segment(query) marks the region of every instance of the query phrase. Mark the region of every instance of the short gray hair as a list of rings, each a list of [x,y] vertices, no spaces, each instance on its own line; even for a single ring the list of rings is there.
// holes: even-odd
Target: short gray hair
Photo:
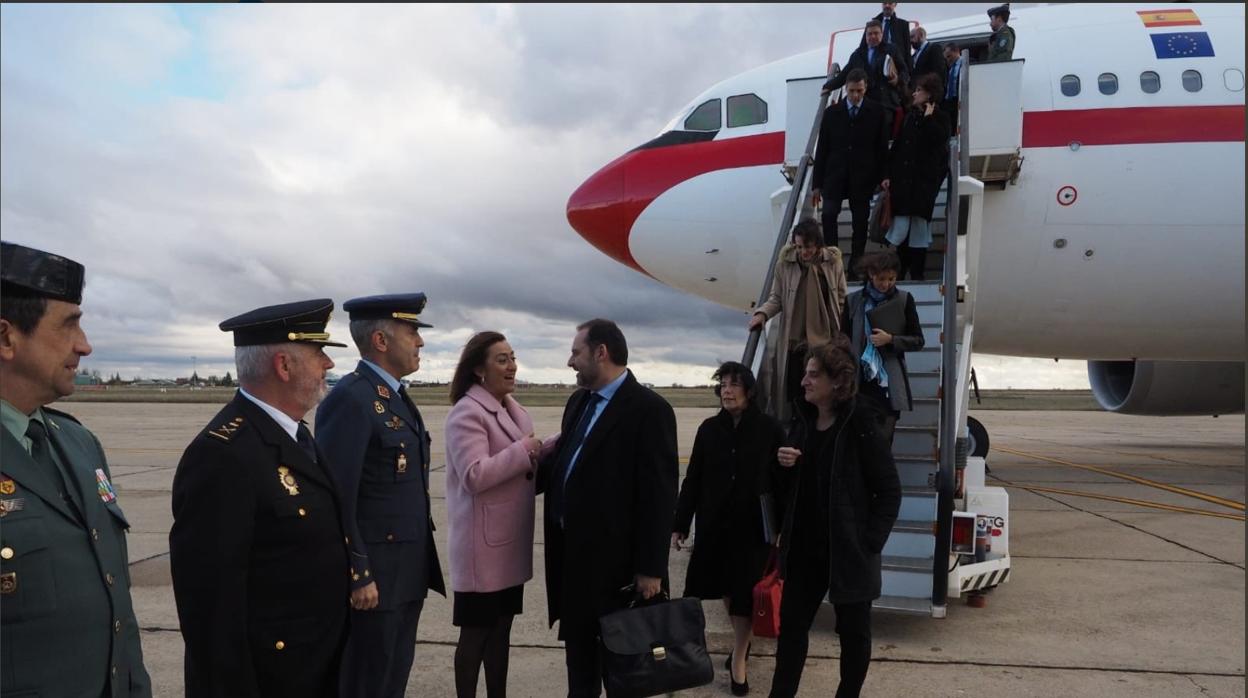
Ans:
[[[371,338],[375,332],[380,331],[389,338],[394,336],[394,330],[392,324],[397,321],[387,318],[370,319],[350,320],[349,325],[349,330],[354,343],[361,354],[365,356],[372,354],[373,350],[371,343]]]
[[[269,344],[265,345],[240,346],[235,348],[235,360],[239,383],[257,383],[266,380],[271,369],[273,356],[278,352],[286,348],[286,344]]]

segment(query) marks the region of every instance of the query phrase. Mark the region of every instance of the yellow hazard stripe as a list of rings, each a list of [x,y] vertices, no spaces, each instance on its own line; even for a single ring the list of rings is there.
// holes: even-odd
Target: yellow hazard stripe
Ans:
[[[1246,516],[1216,511],[1185,507],[1123,497],[1055,488],[1017,484],[1007,484],[1004,486],[1022,489],[1029,491],[1090,498],[1107,501],[1122,503],[1180,513],[1195,514],[1232,520],[1242,522],[1246,520]]]
[[[1129,481],[1197,499],[1241,511],[1245,511],[1244,503],[1209,494],[1148,479],[1095,466],[1075,463],[1018,450],[996,446],[995,450],[1020,456],[1085,470]]]

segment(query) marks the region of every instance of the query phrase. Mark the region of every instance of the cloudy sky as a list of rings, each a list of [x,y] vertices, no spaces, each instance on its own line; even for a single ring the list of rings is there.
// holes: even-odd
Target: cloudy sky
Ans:
[[[637,375],[653,383],[703,383],[719,361],[740,356],[745,315],[673,291],[614,262],[580,240],[563,216],[568,195],[597,168],[649,138],[685,103],[709,85],[747,69],[826,44],[829,31],[854,25],[878,11],[877,4],[762,5],[314,6],[251,4],[194,6],[40,6],[4,4],[0,9],[0,222],[5,239],[62,253],[87,265],[86,326],[96,351],[83,365],[106,374],[152,377],[221,373],[232,368],[231,338],[215,329],[220,320],[258,306],[300,299],[423,290],[430,296],[422,380],[448,379],[463,342],[477,329],[500,329],[513,341],[527,381],[571,381],[564,363],[575,323],[594,316],[612,317],[626,330]],[[1082,363],[984,357],[976,360],[984,387],[1086,387]],[[923,6],[926,21],[983,12],[985,3]],[[331,351],[343,371],[354,363],[350,349]],[[346,339],[345,313],[338,312],[330,331]]]

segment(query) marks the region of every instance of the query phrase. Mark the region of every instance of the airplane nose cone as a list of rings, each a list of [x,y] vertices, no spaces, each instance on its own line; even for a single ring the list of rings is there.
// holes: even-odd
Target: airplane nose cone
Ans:
[[[639,211],[627,194],[625,184],[630,153],[621,157],[599,170],[574,191],[568,201],[566,213],[569,223],[587,242],[614,259],[644,273],[630,253],[628,240],[631,227]]]

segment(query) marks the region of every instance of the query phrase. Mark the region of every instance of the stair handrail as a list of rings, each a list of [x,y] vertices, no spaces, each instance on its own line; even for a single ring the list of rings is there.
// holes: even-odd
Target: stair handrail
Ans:
[[[952,534],[952,513],[954,508],[958,401],[956,379],[957,363],[958,242],[961,231],[961,205],[958,184],[961,173],[969,170],[969,82],[968,78],[969,50],[961,51],[962,68],[959,72],[959,136],[951,141],[948,165],[948,185],[946,203],[946,222],[944,266],[941,290],[943,315],[941,338],[940,411],[938,446],[937,509],[932,600],[933,607],[945,607],[948,593],[948,556]],[[962,351],[969,352],[970,346],[964,346]]]
[[[758,300],[753,307],[754,312],[764,304],[769,296],[773,280],[775,267],[781,251],[788,239],[793,222],[803,198],[808,171],[813,161],[813,151],[820,131],[822,119],[831,94],[824,94],[821,89],[820,98],[805,149],[798,163],[790,194],[772,252]],[[760,325],[749,332],[741,363],[748,367],[752,367],[764,326]],[[833,63],[828,74],[828,80],[836,77],[841,70],[838,63]],[[783,380],[782,376],[776,376],[775,380]]]

